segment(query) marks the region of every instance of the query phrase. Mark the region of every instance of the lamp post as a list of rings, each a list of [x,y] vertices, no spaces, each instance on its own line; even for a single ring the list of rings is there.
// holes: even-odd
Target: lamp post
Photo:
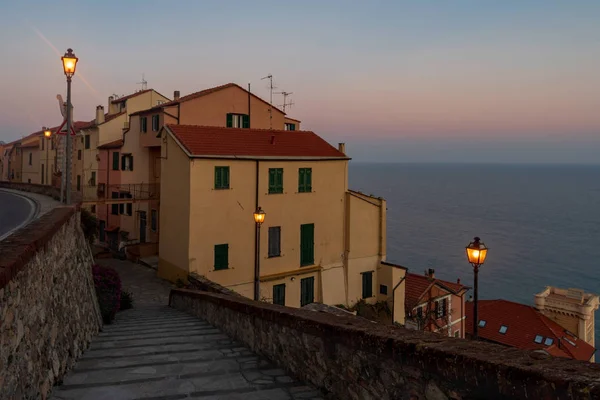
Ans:
[[[473,324],[473,335],[474,339],[478,339],[478,326],[479,322],[478,317],[478,274],[480,266],[483,265],[486,258],[488,249],[479,237],[475,237],[473,242],[470,242],[466,249],[468,260],[474,268],[474,301]]]
[[[46,151],[45,176],[44,178],[47,186],[49,184],[48,179],[49,155],[49,151],[50,143],[52,132],[49,128],[43,127],[44,135],[44,136],[47,140],[46,147]]]
[[[261,226],[265,219],[266,213],[259,206],[253,214],[256,227],[255,235],[255,267],[254,296],[254,300],[258,302],[260,295],[260,230]]]
[[[78,59],[70,48],[69,48],[65,54],[61,59],[63,64],[63,69],[67,79],[67,96],[66,119],[66,127],[67,131],[66,135],[65,154],[66,159],[65,174],[65,200],[66,204],[71,204],[71,158],[72,154],[71,125],[71,85],[72,77],[74,76]]]

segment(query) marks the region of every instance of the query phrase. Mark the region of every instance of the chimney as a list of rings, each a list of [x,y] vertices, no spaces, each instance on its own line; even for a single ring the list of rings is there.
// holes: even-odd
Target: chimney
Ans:
[[[275,140],[275,136],[273,134],[271,137],[270,144],[273,145]]]
[[[435,270],[430,268],[428,270],[428,276],[433,279],[435,278]]]
[[[108,99],[108,108],[110,111],[110,106],[111,106],[113,99],[114,101],[114,96],[109,96]]]
[[[457,284],[461,284],[461,281],[459,277],[457,280]]]
[[[98,105],[96,109],[96,115],[95,122],[97,126],[105,121],[104,111],[104,107],[100,105]]]
[[[345,149],[345,143],[339,143],[338,146],[338,150],[345,155],[346,154]]]
[[[179,100],[180,96],[180,92],[181,91],[178,90],[174,91],[173,99],[175,100]]]

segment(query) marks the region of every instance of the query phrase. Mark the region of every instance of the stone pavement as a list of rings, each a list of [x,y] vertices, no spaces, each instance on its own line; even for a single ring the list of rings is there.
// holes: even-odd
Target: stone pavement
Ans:
[[[115,267],[120,274],[124,289],[133,293],[135,308],[118,313],[114,323],[105,327],[64,380],[62,385],[54,388],[51,399],[61,400],[74,399],[99,400],[141,399],[166,400],[189,399],[322,399],[318,391],[286,375],[284,371],[228,337],[217,329],[200,319],[168,307],[168,297],[171,286],[155,276],[155,270],[125,261],[106,259],[97,262]]]

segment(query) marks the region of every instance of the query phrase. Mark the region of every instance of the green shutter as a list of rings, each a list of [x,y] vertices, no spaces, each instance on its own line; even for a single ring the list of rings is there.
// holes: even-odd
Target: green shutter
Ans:
[[[311,177],[312,173],[312,169],[310,168],[300,168],[299,171],[299,182],[298,191],[301,192],[311,192],[312,190],[312,179]]]
[[[314,302],[314,277],[307,278],[301,279],[301,306],[306,306],[304,305],[310,304]]]
[[[134,160],[133,156],[129,156],[130,160],[130,170],[133,171],[133,164],[134,166],[133,162]]]
[[[305,192],[305,183],[304,185],[305,179],[305,169],[303,168],[299,168],[298,188],[298,192]]]
[[[118,215],[119,211],[119,207],[118,204],[112,204],[111,207],[111,214],[114,215]],[[119,197],[118,194],[118,192],[112,192],[111,197],[114,199]]]
[[[222,185],[221,173],[220,172],[220,167],[215,167],[215,189],[220,189]]]
[[[242,118],[242,128],[250,128],[250,122],[249,115],[243,115]]]
[[[233,115],[229,113],[228,112],[226,119],[226,127],[232,127],[233,125]]]
[[[312,192],[312,168],[308,168],[306,169],[305,178],[305,186],[306,192]]]
[[[273,286],[273,304],[276,304],[285,306],[285,284],[279,284]]]
[[[314,265],[314,224],[302,224],[301,227],[301,234],[300,255],[301,259],[300,262],[301,266]]]
[[[362,297],[366,299],[372,297],[372,272],[364,272],[362,275]]]
[[[275,169],[271,169],[270,167],[269,172],[269,193],[275,193],[275,177],[276,173]]]
[[[113,152],[113,170],[119,170],[119,153],[117,152]]]
[[[228,269],[228,244],[214,245],[214,269],[219,270]]]
[[[269,193],[283,193],[283,168],[269,168]]]
[[[215,189],[229,189],[229,167],[215,167]]]
[[[289,130],[291,131],[295,131],[295,124],[290,124],[289,126]]]

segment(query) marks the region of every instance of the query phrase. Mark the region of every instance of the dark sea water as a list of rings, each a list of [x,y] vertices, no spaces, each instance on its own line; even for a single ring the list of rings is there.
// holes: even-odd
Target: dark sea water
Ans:
[[[472,267],[467,262],[464,248],[475,235],[480,236],[490,249],[486,261],[479,274],[480,299],[501,298],[533,305],[534,295],[550,285],[566,288],[580,288],[600,295],[600,166],[408,164],[365,164],[350,162],[349,183],[351,189],[383,197],[387,200],[387,260],[408,267],[412,272],[421,273],[428,268],[434,268],[438,278],[454,281],[459,277],[463,283],[472,286]],[[600,312],[596,312],[596,344],[600,343]]]

